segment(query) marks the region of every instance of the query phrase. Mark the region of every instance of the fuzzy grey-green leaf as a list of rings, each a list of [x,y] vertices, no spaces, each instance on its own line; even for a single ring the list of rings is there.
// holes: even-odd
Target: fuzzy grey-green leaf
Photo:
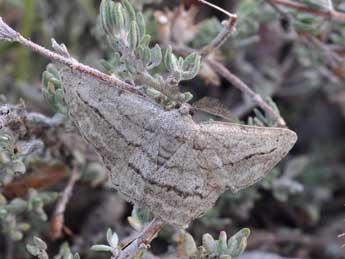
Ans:
[[[121,4],[116,2],[114,10],[116,18],[116,23],[115,25],[116,29],[120,34],[125,31],[125,24],[124,11]]]
[[[162,51],[159,45],[157,43],[151,50],[151,62],[150,69],[154,68],[160,65],[162,61]]]
[[[146,33],[146,29],[145,20],[143,15],[140,11],[138,14],[137,12],[137,19],[136,19],[138,26],[139,32],[139,36],[140,42]]]
[[[132,21],[129,32],[128,37],[128,41],[130,50],[134,51],[137,48],[138,44],[138,29],[136,21]]]
[[[164,58],[164,64],[167,70],[172,73],[172,71],[173,73],[177,64],[177,60],[175,56],[172,52],[172,48],[170,45],[166,50]]]
[[[127,13],[129,20],[130,24],[131,22],[136,20],[136,13],[133,6],[132,5],[128,0],[123,0],[121,1],[123,5],[123,6],[125,9]]]

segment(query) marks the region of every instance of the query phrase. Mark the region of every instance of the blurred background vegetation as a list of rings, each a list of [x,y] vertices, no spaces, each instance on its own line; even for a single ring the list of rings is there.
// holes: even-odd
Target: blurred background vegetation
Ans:
[[[251,228],[247,251],[265,251],[287,257],[324,259],[345,258],[340,235],[345,229],[345,116],[345,16],[332,16],[332,12],[345,13],[345,3],[341,1],[306,0],[294,1],[312,12],[287,7],[274,0],[232,0],[211,2],[239,15],[237,30],[231,38],[212,58],[221,62],[273,106],[277,107],[290,128],[298,133],[299,140],[289,156],[261,182],[237,194],[225,193],[210,213],[192,223],[187,230],[199,245],[204,232],[217,236],[222,229],[230,235],[245,227]],[[0,43],[0,103],[20,106],[2,106],[1,113],[9,109],[15,110],[18,118],[25,118],[23,129],[16,135],[2,131],[0,137],[0,258],[31,258],[25,246],[35,235],[47,242],[50,257],[59,253],[62,259],[68,248],[86,258],[110,258],[107,254],[96,254],[89,249],[93,244],[104,243],[106,230],[110,227],[123,239],[134,233],[132,226],[147,217],[132,212],[132,206],[107,186],[107,177],[95,154],[78,136],[69,122],[45,100],[42,94],[42,74],[49,61],[16,44]],[[0,13],[4,20],[25,36],[44,46],[51,46],[51,37],[65,44],[72,56],[85,63],[104,71],[102,60],[111,58],[111,51],[106,45],[97,20],[100,0],[0,0]],[[221,22],[226,16],[192,0],[170,1],[131,0],[137,10],[143,10],[153,42],[165,43],[164,29],[159,22],[159,17],[166,16],[172,27],[170,41],[198,49],[210,42],[222,28]],[[181,86],[193,94],[193,103],[206,96],[219,99],[233,117],[245,123],[251,117],[268,125],[263,111],[254,110],[256,105],[205,63],[198,77]],[[177,230],[166,227],[152,245],[152,252],[158,256],[182,249]],[[72,179],[72,168],[77,168],[78,176],[74,178],[73,193],[64,212],[63,228],[56,226],[56,205]],[[126,218],[133,213],[130,226]],[[51,103],[59,104],[55,98]]]

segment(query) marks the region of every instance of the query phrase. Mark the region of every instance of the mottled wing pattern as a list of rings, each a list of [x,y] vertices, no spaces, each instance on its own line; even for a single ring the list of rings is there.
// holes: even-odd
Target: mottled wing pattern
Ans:
[[[157,121],[155,136],[140,149],[138,148],[129,159],[129,166],[131,170],[136,171],[138,175],[142,176],[144,187],[141,194],[138,198],[138,203],[151,209],[156,216],[171,224],[181,227],[189,223],[192,219],[196,218],[211,208],[218,197],[224,190],[209,185],[208,180],[209,168],[201,168],[197,162],[199,154],[199,150],[194,149],[193,145],[194,139],[198,132],[198,126],[192,120],[190,116],[182,115],[176,110],[162,113]]]
[[[154,130],[150,128],[150,121],[155,119],[162,110],[157,106],[136,96],[130,96],[90,76],[77,72],[72,72],[70,69],[66,68],[61,71],[62,85],[65,92],[65,98],[72,118],[80,132],[88,142],[92,144],[103,159],[115,164],[121,163],[126,160],[129,154],[133,153],[134,149],[151,139],[154,134]]]

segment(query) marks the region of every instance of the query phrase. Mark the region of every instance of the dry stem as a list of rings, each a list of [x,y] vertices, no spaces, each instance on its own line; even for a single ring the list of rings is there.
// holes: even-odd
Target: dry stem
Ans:
[[[224,27],[223,29],[211,43],[203,48],[200,52],[201,55],[205,57],[222,46],[230,36],[235,30],[235,28],[237,21],[237,15],[235,14],[230,13],[223,9],[219,7],[204,0],[199,0],[199,1],[216,9],[224,13],[228,16],[229,16],[229,20],[224,22]]]
[[[310,7],[304,4],[294,2],[290,0],[270,0],[271,2],[301,11],[323,17],[345,22],[345,13],[339,12],[335,10],[331,9],[327,10],[319,10],[313,9]]]
[[[47,49],[29,40],[24,37],[18,32],[17,32],[4,22],[0,16],[0,40],[4,40],[13,42],[17,42],[37,53],[41,55],[46,57],[51,60],[65,65],[72,69],[80,72],[85,73],[98,79],[108,83],[124,91],[131,92],[137,94],[142,95],[136,87],[125,82],[108,75],[98,70],[83,64],[72,58],[66,57],[57,53]]]
[[[71,195],[76,182],[80,178],[76,169],[73,169],[71,175],[67,184],[63,192],[59,201],[58,202],[52,217],[50,226],[51,230],[51,238],[54,239],[61,237],[62,231],[64,224],[64,214],[66,207]]]
[[[141,248],[147,247],[156,236],[161,229],[163,225],[163,222],[159,219],[155,218],[139,235],[133,242],[124,249],[121,252],[117,258],[118,259],[128,259],[132,258],[138,253]]]
[[[215,50],[221,47],[234,31],[236,26],[237,20],[237,14],[232,14],[217,6],[210,3],[205,0],[198,0],[201,2],[221,11],[229,16],[229,21],[225,24],[224,28],[210,44],[203,48],[200,52],[206,62],[220,75],[229,81],[233,85],[241,91],[248,96],[261,108],[271,117],[275,120],[277,126],[286,127],[286,124],[283,118],[268,105],[259,94],[257,94],[248,86],[241,80],[236,76],[229,71],[225,66],[218,62],[208,57],[209,54]],[[191,50],[185,47],[184,51],[191,52]]]
[[[207,59],[207,63],[219,74],[229,81],[234,86],[244,93],[244,94],[248,96],[262,109],[272,118],[274,119],[277,125],[278,126],[282,127],[286,127],[286,124],[283,118],[268,105],[260,95],[256,93],[247,85],[240,79],[235,75],[228,70],[224,65],[219,62],[215,61],[216,60]]]
[[[260,95],[256,93],[246,84],[239,78],[228,70],[224,65],[217,61],[213,59],[209,58],[205,58],[204,61],[211,67],[221,76],[225,78],[229,82],[243,93],[249,97],[250,97],[253,102],[267,113],[276,122],[276,126],[281,127],[286,127],[286,124],[283,118],[268,105]],[[171,45],[175,51],[181,55],[187,55],[195,50],[187,47],[183,47],[175,45],[176,44],[171,43]]]
[[[211,53],[220,48],[226,41],[235,30],[235,28],[237,21],[237,17],[236,15],[232,17],[227,21],[225,22],[223,30],[219,33],[217,37],[208,45],[203,48],[202,49],[200,52],[201,56],[205,57],[209,55]]]

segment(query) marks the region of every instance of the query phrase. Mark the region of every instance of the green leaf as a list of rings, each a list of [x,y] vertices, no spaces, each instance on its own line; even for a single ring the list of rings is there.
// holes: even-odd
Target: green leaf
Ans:
[[[158,91],[153,88],[150,87],[146,89],[146,93],[151,97],[155,99],[156,98],[160,97],[162,95],[161,92]]]
[[[151,39],[151,36],[147,34],[141,39],[140,44],[140,45],[148,47],[150,43]]]
[[[107,35],[111,35],[112,33],[111,29],[109,26],[110,22],[109,19],[109,15],[111,7],[111,0],[102,0],[100,7],[100,16],[102,27],[104,31]]]
[[[105,245],[93,245],[90,249],[97,252],[113,252],[113,248],[109,246]]]
[[[114,8],[116,19],[116,23],[115,27],[117,31],[121,34],[125,31],[125,24],[124,11],[122,5],[120,3],[116,3]]]
[[[159,45],[157,43],[151,50],[151,62],[150,69],[157,67],[161,64],[162,60],[162,51]]]
[[[113,232],[112,231],[110,228],[107,231],[107,240],[109,244],[112,248],[117,248],[119,241],[119,239],[117,233]]]
[[[129,20],[129,22],[135,21],[136,19],[136,14],[134,8],[131,3],[127,0],[123,0],[121,1],[127,13]]]
[[[197,76],[199,72],[201,64],[201,56],[199,55],[194,55],[190,57],[189,56],[187,57],[183,66],[184,67],[189,68],[189,69],[185,71],[183,68],[182,79],[183,80],[190,80]]]
[[[20,198],[15,198],[5,207],[8,212],[15,214],[19,214],[25,211],[27,207],[27,202],[24,200]]]
[[[193,238],[190,234],[186,232],[186,233],[183,234],[182,249],[183,255],[189,257],[195,255],[197,251],[197,247],[195,242]]]
[[[137,15],[137,19],[136,20],[138,25],[139,33],[139,39],[142,40],[142,39],[145,35],[146,33],[146,29],[145,20],[143,15],[140,11]]]
[[[150,64],[151,60],[151,51],[148,47],[144,47],[143,58],[142,60],[145,67],[146,67]]]
[[[45,242],[41,239],[35,236],[33,239],[33,243],[32,244],[39,249],[44,250],[48,249],[47,248],[47,246]]]
[[[233,236],[229,239],[228,244],[228,254],[229,254],[234,258],[239,257],[244,251],[247,245],[247,240],[250,234],[250,229],[246,228],[244,228],[238,232]]]
[[[193,97],[192,93],[188,92],[185,92],[184,95],[184,102],[190,102],[193,98]]]
[[[227,236],[225,231],[221,231],[220,233],[218,245],[218,248],[221,253],[227,249]]]
[[[186,70],[188,71],[192,69],[195,64],[196,59],[198,55],[196,52],[192,52],[194,53],[189,54],[184,60],[182,67],[182,68],[185,72]]]
[[[177,60],[176,56],[172,53],[172,48],[170,45],[166,50],[164,58],[164,64],[167,70],[171,73],[175,72],[175,69],[177,65]]]
[[[217,244],[213,237],[209,234],[207,233],[202,236],[202,243],[203,247],[207,250],[207,252],[211,254],[212,253],[216,252],[217,248]]]
[[[107,241],[111,246],[112,231],[111,228],[108,228],[107,231],[106,235]]]
[[[134,51],[137,48],[139,40],[138,39],[138,26],[136,22],[137,21],[132,21],[130,29],[128,36],[128,42],[130,50]]]
[[[39,249],[36,247],[32,245],[28,244],[26,246],[27,251],[33,256],[38,256],[40,253],[41,252],[40,249]]]

